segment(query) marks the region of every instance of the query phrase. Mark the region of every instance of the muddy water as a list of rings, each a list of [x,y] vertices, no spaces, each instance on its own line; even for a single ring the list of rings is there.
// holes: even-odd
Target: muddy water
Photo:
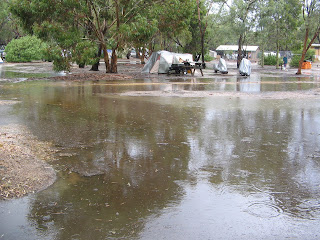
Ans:
[[[68,83],[40,81],[18,83],[4,86],[1,90],[1,99],[16,99],[21,101],[5,112],[15,121],[25,124],[39,139],[52,142],[57,147],[57,161],[52,163],[57,171],[58,179],[56,183],[42,192],[20,199],[0,203],[0,239],[286,239],[319,239],[320,207],[320,100],[289,99],[283,100],[251,98],[212,97],[208,98],[146,97],[118,96],[118,92],[151,90],[173,91],[181,89],[197,90],[246,91],[265,91],[311,89],[318,83],[301,82],[283,83],[271,79],[245,80],[246,86],[236,82],[244,80],[232,78],[228,80],[216,80],[215,84],[203,79],[202,84],[176,83],[144,84],[140,81],[116,84],[108,82]]]

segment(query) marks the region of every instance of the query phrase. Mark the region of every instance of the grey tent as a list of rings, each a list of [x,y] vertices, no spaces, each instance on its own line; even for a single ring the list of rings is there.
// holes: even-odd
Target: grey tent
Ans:
[[[241,62],[239,67],[239,71],[240,75],[245,76],[250,76],[251,72],[251,62],[247,59],[243,58]]]
[[[213,70],[216,72],[214,73],[221,72],[222,74],[226,74],[228,73],[226,61],[222,58],[220,58],[219,61],[218,65],[216,62],[213,66]]]
[[[142,70],[142,73],[168,73],[170,68],[172,64],[176,64],[180,63],[184,61],[192,62],[193,58],[192,54],[188,54],[176,53],[166,51],[162,50],[164,51],[153,52],[152,54],[145,65]]]

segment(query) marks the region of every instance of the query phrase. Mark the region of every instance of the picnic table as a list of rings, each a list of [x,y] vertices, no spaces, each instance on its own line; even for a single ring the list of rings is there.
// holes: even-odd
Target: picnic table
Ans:
[[[172,64],[170,68],[169,69],[169,74],[173,73],[178,74],[187,74],[189,71],[193,77],[196,70],[197,69],[199,69],[201,73],[202,77],[203,75],[202,69],[205,67],[201,64],[203,63],[195,62],[181,62],[183,63],[176,64]]]

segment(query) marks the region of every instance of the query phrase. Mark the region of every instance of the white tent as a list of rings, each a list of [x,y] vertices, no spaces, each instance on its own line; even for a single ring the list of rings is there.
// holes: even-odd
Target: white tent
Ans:
[[[239,73],[243,76],[250,76],[251,72],[251,62],[247,59],[243,58],[240,64],[239,69]]]
[[[192,54],[188,54],[174,53],[166,51],[160,51],[156,52],[153,52],[152,54],[145,65],[142,70],[142,73],[168,73],[170,68],[172,64],[176,64],[180,63],[184,61],[192,62],[193,58]]]

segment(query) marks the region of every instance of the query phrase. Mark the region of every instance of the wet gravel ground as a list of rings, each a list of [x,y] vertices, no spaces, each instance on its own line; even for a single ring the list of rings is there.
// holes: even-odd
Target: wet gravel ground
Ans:
[[[0,126],[0,200],[13,198],[16,197],[21,197],[29,193],[41,190],[51,185],[56,180],[56,174],[54,170],[47,161],[53,160],[53,151],[49,143],[39,141],[23,126],[15,124],[8,124],[10,125]],[[0,106],[4,102],[0,101]]]

